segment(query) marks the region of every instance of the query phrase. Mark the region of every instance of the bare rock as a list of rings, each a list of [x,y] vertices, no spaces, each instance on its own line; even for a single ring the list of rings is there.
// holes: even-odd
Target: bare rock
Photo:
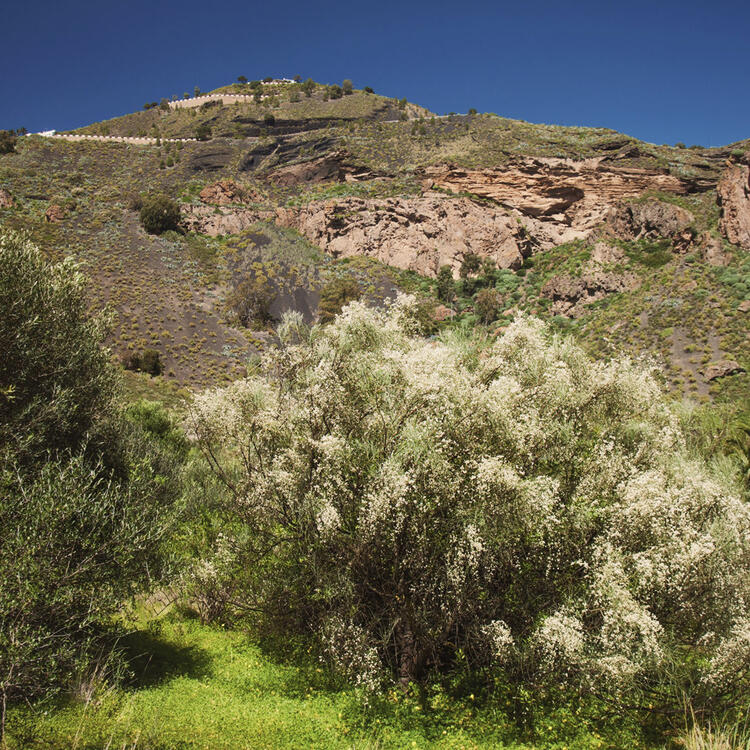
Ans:
[[[64,219],[66,215],[64,209],[60,205],[56,204],[51,204],[47,209],[45,213],[45,221],[52,223],[58,223]]]
[[[258,211],[241,208],[226,208],[219,211],[208,206],[182,206],[182,223],[189,230],[214,236],[240,232],[260,220],[272,220],[279,225],[295,229],[326,252],[336,257],[365,255],[394,266],[434,277],[441,265],[450,265],[457,274],[464,256],[469,252],[490,258],[501,268],[517,269],[521,266],[526,249],[524,229],[511,215],[499,208],[482,206],[466,198],[453,199],[435,195],[414,198],[368,199],[352,198],[313,202],[303,207],[278,208],[274,211]]]
[[[0,188],[0,208],[11,208],[16,204],[10,192],[5,189]]]
[[[525,217],[567,229],[578,237],[584,237],[607,217],[613,207],[624,200],[638,197],[648,190],[685,194],[698,189],[708,189],[714,186],[710,180],[700,184],[655,170],[613,165],[607,162],[604,156],[585,160],[546,158],[527,158],[515,161],[504,168],[471,170],[450,166],[427,167],[424,171],[423,186],[449,190],[455,193],[468,192],[491,200],[516,210]]]
[[[707,367],[704,373],[706,381],[710,382],[728,376],[746,372],[736,361],[730,360],[722,360]]]
[[[730,164],[725,169],[717,186],[717,201],[721,209],[722,214],[719,223],[719,229],[729,242],[750,251],[750,167],[746,164]]]
[[[304,183],[318,183],[328,181],[356,181],[362,179],[367,179],[377,176],[364,168],[360,168],[350,163],[349,154],[343,150],[338,150],[317,158],[278,168],[269,174],[268,178],[271,183],[284,186],[292,186]]]
[[[665,237],[674,238],[678,245],[691,244],[693,234],[686,230],[694,220],[693,214],[678,206],[658,200],[650,200],[643,202],[627,202],[618,204],[607,218],[608,227],[615,236],[629,240],[645,238],[656,238]]]
[[[601,271],[596,271],[579,277],[558,276],[553,278],[545,284],[541,291],[542,295],[552,300],[551,313],[556,314],[576,317],[584,312],[583,308],[587,305],[599,300],[610,294],[633,289],[638,285],[639,281],[636,275],[608,273]]]
[[[250,197],[245,189],[232,180],[224,179],[207,186],[199,193],[199,198],[203,203],[217,205],[223,205],[240,204],[246,201]]]
[[[745,300],[738,305],[738,311],[744,313],[750,312],[750,300]]]
[[[618,247],[614,246],[602,241],[596,242],[591,252],[590,260],[593,265],[598,266],[616,264],[624,262],[626,257],[624,252]]]
[[[298,209],[277,209],[276,222],[297,230],[325,251],[336,257],[367,255],[388,264],[434,277],[442,264],[450,265],[456,274],[466,253],[471,252],[490,258],[501,268],[519,269],[526,251],[523,227],[508,213],[498,208],[482,206],[466,198],[453,199],[435,195],[412,198],[372,199],[347,198],[336,201],[318,201]]]

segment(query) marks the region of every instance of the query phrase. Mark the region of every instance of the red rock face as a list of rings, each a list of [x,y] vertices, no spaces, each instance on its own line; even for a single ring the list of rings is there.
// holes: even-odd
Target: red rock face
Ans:
[[[457,272],[468,251],[493,260],[500,268],[518,268],[526,255],[577,239],[584,239],[605,228],[613,235],[630,239],[646,236],[671,237],[676,250],[687,250],[695,242],[690,227],[695,217],[688,211],[663,201],[627,202],[649,190],[684,194],[713,187],[711,181],[691,182],[660,171],[613,166],[599,158],[580,161],[557,159],[522,159],[502,169],[466,170],[448,166],[429,167],[422,171],[424,195],[389,199],[342,198],[328,201],[315,201],[301,207],[256,211],[238,207],[217,213],[206,207],[183,207],[184,224],[192,230],[216,235],[240,231],[258,220],[272,220],[280,225],[293,228],[333,256],[366,255],[395,266],[433,277],[441,265],[448,264]],[[342,151],[332,155],[275,170],[268,179],[282,185],[360,177],[347,171]],[[217,191],[227,192],[222,181],[200,195],[215,204],[226,205]],[[431,191],[433,187],[456,193],[455,197]],[[487,200],[459,197],[464,192]]]
[[[750,251],[750,167],[746,164],[733,164],[726,168],[719,181],[717,188],[717,199],[722,211],[722,216],[719,223],[719,229],[728,241]]]

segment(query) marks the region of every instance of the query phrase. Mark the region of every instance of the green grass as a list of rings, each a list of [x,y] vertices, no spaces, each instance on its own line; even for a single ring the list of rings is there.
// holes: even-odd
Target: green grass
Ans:
[[[469,692],[470,686],[454,686],[452,691],[438,688],[407,694],[395,689],[366,705],[354,689],[341,687],[309,656],[283,660],[250,641],[246,635],[200,624],[196,620],[173,614],[147,624],[125,640],[134,675],[129,687],[84,689],[60,703],[12,708],[8,720],[8,749],[13,750],[45,748],[202,748],[214,750],[248,748],[456,748],[564,748],[582,750],[590,748],[647,747],[632,728],[620,719],[594,722],[580,703],[536,713],[531,730],[526,715],[526,727],[510,716],[519,710],[518,701],[503,700],[502,694],[483,699]],[[534,704],[530,695],[523,711]]]

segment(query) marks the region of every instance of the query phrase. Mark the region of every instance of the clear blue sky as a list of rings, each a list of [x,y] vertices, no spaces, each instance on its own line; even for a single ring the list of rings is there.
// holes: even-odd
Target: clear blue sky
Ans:
[[[407,98],[440,113],[477,109],[533,122],[610,127],[652,142],[721,145],[750,136],[750,0],[565,1],[386,0],[224,1],[166,0],[111,2],[104,0],[7,0],[0,11],[3,30],[0,50],[0,128],[68,129],[140,109],[144,102],[191,92],[196,84],[206,91],[245,75],[248,79],[298,74],[331,84],[350,77],[358,88],[369,84],[380,94]]]

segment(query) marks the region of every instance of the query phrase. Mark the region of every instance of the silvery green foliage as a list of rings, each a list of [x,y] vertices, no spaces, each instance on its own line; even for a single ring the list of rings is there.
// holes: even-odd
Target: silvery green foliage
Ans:
[[[313,630],[332,662],[359,683],[373,687],[388,674],[406,680],[449,666],[459,650],[474,664],[495,665],[516,678],[566,680],[646,703],[668,703],[683,689],[699,701],[741,688],[750,664],[750,514],[731,481],[714,475],[687,451],[678,423],[650,371],[627,360],[592,362],[570,338],[553,336],[540,321],[519,317],[496,342],[487,345],[458,334],[431,341],[418,337],[412,299],[402,296],[384,311],[353,303],[329,326],[307,329],[296,316],[287,317],[280,330],[282,346],[264,357],[265,376],[239,381],[196,399],[194,428],[211,464],[230,490],[230,509],[244,534],[235,575],[243,580],[244,604],[264,613],[267,623],[291,631]]]

